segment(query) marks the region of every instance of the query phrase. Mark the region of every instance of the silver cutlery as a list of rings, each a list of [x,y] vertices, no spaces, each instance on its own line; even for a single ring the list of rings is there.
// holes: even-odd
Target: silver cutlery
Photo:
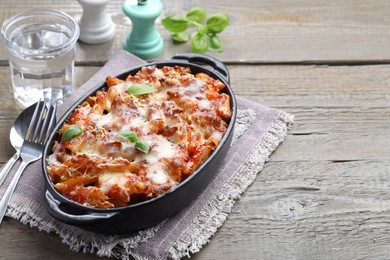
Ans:
[[[55,124],[56,104],[52,105],[46,102],[38,102],[33,115],[28,129],[22,145],[21,147],[20,154],[22,161],[19,167],[12,180],[0,201],[0,224],[5,214],[8,204],[20,178],[27,165],[41,158],[45,144],[49,135]]]
[[[10,133],[10,141],[16,152],[6,163],[0,173],[0,185],[2,184],[15,162],[19,159],[20,155],[20,150],[25,136],[28,128],[29,123],[36,107],[36,104],[29,107],[22,112],[16,119],[11,128]]]

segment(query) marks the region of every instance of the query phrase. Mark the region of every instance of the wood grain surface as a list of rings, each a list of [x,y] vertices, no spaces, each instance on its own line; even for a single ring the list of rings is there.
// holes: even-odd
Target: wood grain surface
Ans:
[[[189,1],[164,1],[164,15],[183,12],[194,6],[203,6],[210,12],[228,12],[231,16],[231,24],[221,36],[226,47],[223,53],[209,53],[227,63],[231,76],[231,84],[236,94],[267,106],[279,108],[295,115],[295,122],[286,139],[273,154],[254,182],[235,205],[228,219],[201,251],[190,258],[197,259],[390,259],[390,47],[390,1],[359,0],[329,1],[314,0],[274,1],[270,0],[220,1],[193,0]],[[101,259],[92,254],[72,252],[55,234],[46,234],[7,218],[0,226],[0,259]],[[111,0],[107,9],[117,26],[117,35],[112,42],[99,45],[78,44],[76,75],[76,88],[92,76],[122,44],[124,38],[132,26],[121,11],[121,0]],[[5,49],[1,46],[0,56],[0,160],[2,164],[14,153],[7,137],[13,121],[23,108],[12,99]],[[76,17],[81,15],[81,8],[76,1],[41,0],[37,1],[1,0],[0,20],[37,4],[67,12]],[[174,45],[158,23],[165,42],[165,51],[155,60],[166,59],[176,53],[188,50],[186,45]]]
[[[215,53],[214,56],[226,62],[257,63],[261,62],[270,63],[284,63],[289,62],[298,63],[311,62],[320,63],[384,63],[390,61],[390,35],[388,31],[390,24],[390,2],[386,0],[327,0],[296,0],[292,1],[256,0],[233,1],[213,0],[173,1],[163,0],[164,10],[161,17],[174,14],[184,15],[191,7],[198,6],[205,7],[208,13],[226,12],[230,14],[231,20],[230,26],[221,35],[225,48],[224,53]],[[122,47],[125,38],[131,29],[131,24],[128,18],[122,12],[121,0],[111,0],[107,7],[107,11],[116,25],[116,38],[108,43],[93,46],[82,43],[78,44],[77,62],[81,64],[101,63],[107,60],[117,49]],[[51,8],[66,12],[78,19],[82,13],[82,9],[76,0],[67,1],[49,0],[24,1],[20,0],[1,0],[0,21],[21,11],[39,7],[44,8]],[[164,51],[156,60],[167,59],[176,53],[188,51],[188,46],[172,44],[167,33],[162,29],[160,18],[156,25],[164,37],[165,47]],[[0,49],[0,61],[5,59],[5,50]]]

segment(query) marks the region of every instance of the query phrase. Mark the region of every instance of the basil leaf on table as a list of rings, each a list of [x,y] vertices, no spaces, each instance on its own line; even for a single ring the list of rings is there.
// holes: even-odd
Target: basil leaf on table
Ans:
[[[216,13],[211,16],[204,22],[207,17],[207,13],[205,9],[201,7],[194,7],[186,13],[185,17],[176,15],[174,16],[169,16],[162,19],[162,26],[171,33],[171,39],[176,43],[186,43],[190,38],[191,51],[193,52],[202,54],[208,51],[221,52],[223,51],[223,47],[221,39],[216,35],[223,31],[228,25],[230,21],[230,16],[226,13]],[[189,30],[190,26],[195,26],[196,30],[190,35]]]
[[[70,125],[65,131],[62,136],[61,139],[61,141],[69,140],[81,135],[83,133],[83,129],[80,126],[76,125]]]
[[[187,31],[185,31],[178,33],[174,33],[171,35],[172,39],[176,42],[181,43],[187,42],[190,36],[189,35]]]
[[[197,31],[193,33],[191,37],[191,51],[194,52],[203,54],[204,53],[208,50],[208,35],[200,33]]]
[[[208,39],[209,41],[208,46],[208,50],[210,51],[219,52],[223,51],[223,46],[222,42],[217,35],[210,35]]]
[[[190,21],[184,17],[178,16],[169,16],[163,19],[162,20],[162,24],[164,27],[164,28],[173,33],[179,33],[185,31],[190,25]]]
[[[190,20],[195,22],[200,23],[206,18],[206,12],[204,8],[199,7],[195,7],[191,9],[190,9],[186,15],[186,18]]]
[[[218,33],[222,32],[227,26],[229,23],[229,15],[225,13],[217,13],[208,18],[208,19],[206,23],[207,32],[215,34]]]

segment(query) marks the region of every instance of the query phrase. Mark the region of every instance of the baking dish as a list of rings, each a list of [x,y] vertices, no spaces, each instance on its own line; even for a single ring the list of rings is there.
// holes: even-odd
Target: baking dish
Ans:
[[[105,87],[105,82],[100,83],[78,100],[58,122],[45,147],[42,163],[43,173],[46,186],[45,199],[48,212],[55,218],[62,222],[95,232],[109,234],[120,234],[132,232],[152,226],[171,216],[186,206],[197,197],[212,179],[223,161],[232,141],[233,131],[237,110],[236,100],[232,89],[229,83],[229,72],[226,66],[218,60],[209,56],[192,53],[175,54],[171,59],[164,61],[145,64],[130,69],[116,76],[117,78],[124,79],[130,74],[134,74],[140,70],[143,66],[155,66],[159,68],[165,66],[177,66],[189,67],[193,74],[203,72],[214,78],[219,80],[226,85],[223,92],[230,96],[232,115],[226,132],[221,141],[209,158],[190,176],[182,182],[167,192],[155,198],[124,207],[104,209],[97,208],[93,208],[76,203],[64,197],[55,189],[47,171],[47,158],[51,152],[55,141],[58,137],[58,131],[62,125],[75,108],[85,101],[89,96],[93,95],[99,90]]]

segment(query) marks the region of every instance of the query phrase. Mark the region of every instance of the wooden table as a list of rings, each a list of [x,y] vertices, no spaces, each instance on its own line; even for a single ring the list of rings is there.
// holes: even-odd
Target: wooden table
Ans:
[[[205,7],[209,13],[228,12],[231,16],[231,24],[221,36],[226,48],[223,53],[210,53],[226,63],[231,73],[231,84],[236,94],[266,105],[282,109],[295,115],[295,123],[285,141],[271,157],[255,181],[235,205],[228,219],[211,240],[193,259],[252,259],[390,259],[390,2],[386,0],[283,0],[279,1],[267,0],[225,1],[221,0],[175,1],[164,0],[165,10],[162,16],[182,13],[196,5]],[[54,234],[41,233],[6,217],[0,228],[0,259],[102,259],[93,255],[73,252]],[[107,9],[117,27],[117,35],[112,42],[95,46],[79,43],[76,66],[76,85],[79,86],[98,70],[116,50],[121,49],[124,38],[130,30],[130,23],[121,11],[121,0],[112,0]],[[1,46],[0,58],[0,162],[4,163],[13,153],[8,137],[9,129],[22,108],[12,98],[5,50]],[[23,10],[39,6],[65,11],[76,18],[83,11],[77,1],[41,0],[35,1],[1,0],[0,21]],[[188,45],[172,45],[167,33],[157,24],[165,40],[165,51],[154,60],[161,60],[188,49]]]

